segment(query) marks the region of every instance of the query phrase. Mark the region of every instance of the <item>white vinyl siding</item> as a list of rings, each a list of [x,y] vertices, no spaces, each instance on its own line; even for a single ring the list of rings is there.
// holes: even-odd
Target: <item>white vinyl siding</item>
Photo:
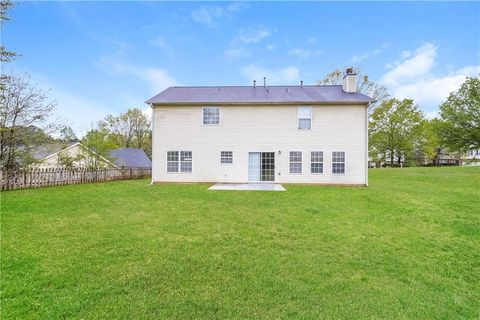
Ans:
[[[221,151],[221,164],[232,164],[233,162],[233,152],[231,151]]]
[[[319,174],[323,173],[323,152],[319,151],[312,151],[311,154],[311,173],[314,174]]]
[[[220,125],[214,127],[202,124],[202,110],[204,106],[157,106],[153,110],[152,178],[153,182],[202,182],[247,183],[249,179],[249,152],[275,152],[275,183],[348,184],[366,185],[366,133],[367,115],[365,106],[357,105],[320,105],[312,106],[312,130],[298,130],[297,125],[297,106],[288,105],[245,105],[225,106],[221,105],[220,110]],[[167,151],[184,150],[192,151],[194,163],[192,173],[172,172],[167,172],[165,167],[167,160]],[[332,174],[332,151],[344,151],[346,156],[345,167],[345,174]],[[302,174],[289,174],[289,151],[302,151]],[[323,174],[310,174],[310,151],[323,151]],[[234,160],[232,164],[220,164],[221,151],[233,151]]]
[[[290,166],[289,164],[290,169],[289,170],[291,174],[301,174],[302,172],[302,152],[298,151],[291,151],[290,154]]]
[[[341,151],[341,152],[336,151],[338,152],[332,152],[332,173],[335,174],[344,174],[345,172],[345,152]]]
[[[312,108],[310,107],[298,107],[297,109],[298,123],[298,129],[303,130],[309,130],[311,129],[312,119]]]
[[[220,122],[220,108],[218,107],[204,107],[203,110],[203,124],[206,125],[218,125]]]

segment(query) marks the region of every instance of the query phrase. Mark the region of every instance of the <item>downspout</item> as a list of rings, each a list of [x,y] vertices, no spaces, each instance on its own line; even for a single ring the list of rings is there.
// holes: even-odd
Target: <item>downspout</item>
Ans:
[[[151,147],[152,155],[152,159],[151,164],[152,162],[151,173],[151,183],[153,186],[154,182],[153,178],[154,162],[154,148],[155,142],[154,144],[155,134],[155,109],[152,103],[149,104],[152,109],[151,117],[152,117],[151,123],[152,127],[152,139],[151,143],[152,143]]]
[[[368,186],[368,177],[369,163],[369,159],[368,140],[369,142],[368,127],[369,122],[368,115],[368,111],[370,104],[370,102],[366,105],[365,110],[365,158],[366,162],[365,169],[365,186]]]

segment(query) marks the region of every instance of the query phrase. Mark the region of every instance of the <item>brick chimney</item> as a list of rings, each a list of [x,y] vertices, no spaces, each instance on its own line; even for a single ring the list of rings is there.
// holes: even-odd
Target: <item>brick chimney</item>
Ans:
[[[349,93],[355,93],[357,90],[356,86],[357,78],[357,74],[353,67],[349,67],[345,69],[345,74],[343,78],[343,91]]]

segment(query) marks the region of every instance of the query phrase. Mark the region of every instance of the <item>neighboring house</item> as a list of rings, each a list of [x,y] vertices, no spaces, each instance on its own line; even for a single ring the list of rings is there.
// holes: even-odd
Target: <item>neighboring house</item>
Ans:
[[[91,156],[93,152],[83,145],[78,141],[66,143],[55,143],[40,145],[34,148],[30,152],[31,156],[37,162],[31,166],[38,168],[51,168],[64,166],[64,159],[68,158],[73,167],[86,167],[92,164]],[[113,166],[112,162],[102,157],[101,158],[101,166],[105,167],[109,167]]]
[[[130,148],[122,148],[120,149],[115,149],[110,152],[110,158],[113,159],[114,163],[117,167],[126,168],[150,168],[153,166],[151,161],[142,149]]]
[[[438,166],[458,166],[460,162],[458,158],[460,158],[456,154],[449,152],[445,150],[441,150],[438,154],[435,165]]]
[[[350,67],[345,75],[343,86],[224,86],[202,87],[171,87],[147,101],[153,109],[152,182],[227,182],[231,183],[260,182],[333,184],[368,185],[368,122],[367,109],[371,98],[356,91],[356,75]]]
[[[462,156],[460,161],[461,165],[468,166],[476,166],[480,165],[480,150],[469,150],[466,154]]]

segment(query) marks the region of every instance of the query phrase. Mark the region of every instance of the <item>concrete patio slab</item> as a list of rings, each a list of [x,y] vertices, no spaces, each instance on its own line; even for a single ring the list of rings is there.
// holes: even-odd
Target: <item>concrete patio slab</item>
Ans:
[[[234,184],[219,183],[210,187],[208,190],[226,190],[249,191],[286,191],[286,190],[282,185],[278,184],[256,183]]]

